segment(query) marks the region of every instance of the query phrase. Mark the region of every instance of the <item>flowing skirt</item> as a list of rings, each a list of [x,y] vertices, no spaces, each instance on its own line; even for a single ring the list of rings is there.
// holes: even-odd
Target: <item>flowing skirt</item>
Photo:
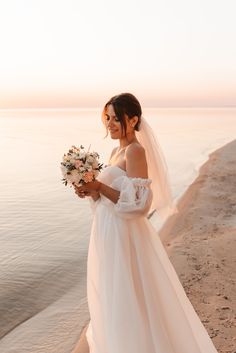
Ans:
[[[107,206],[101,203],[97,207],[94,217],[91,232],[88,255],[87,270],[87,294],[90,316],[90,320],[86,335],[91,353],[218,353],[206,330],[188,298],[173,266],[171,263],[157,232],[147,218],[143,217],[127,220],[120,218]]]

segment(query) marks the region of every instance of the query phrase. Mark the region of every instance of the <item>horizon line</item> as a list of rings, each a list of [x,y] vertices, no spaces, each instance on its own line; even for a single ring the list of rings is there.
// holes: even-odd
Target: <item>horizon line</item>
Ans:
[[[99,106],[100,107],[76,107],[56,108],[41,108],[43,107],[37,108],[39,107],[31,108],[0,108],[0,111],[20,111],[18,110],[24,111],[22,110],[33,111],[37,110],[46,111],[50,111],[75,110],[99,110],[103,108]],[[236,108],[236,105],[225,105],[227,106],[221,105],[223,106],[142,106],[142,109],[192,109],[203,109],[201,108],[208,109],[213,109],[211,108],[217,109]]]

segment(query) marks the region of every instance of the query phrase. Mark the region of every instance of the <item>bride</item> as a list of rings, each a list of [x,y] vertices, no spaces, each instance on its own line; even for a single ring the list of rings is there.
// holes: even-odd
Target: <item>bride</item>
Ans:
[[[76,194],[82,198],[89,196],[93,218],[88,254],[87,271],[87,295],[90,319],[86,334],[90,353],[218,353],[212,341],[187,296],[162,244],[157,232],[147,218],[150,211],[155,209],[163,220],[178,211],[172,201],[165,160],[160,147],[149,125],[143,117],[140,104],[134,95],[126,92],[113,97],[105,104],[102,114],[102,119],[111,138],[119,140],[119,146],[112,151],[109,163],[96,180],[80,187],[74,186]]]

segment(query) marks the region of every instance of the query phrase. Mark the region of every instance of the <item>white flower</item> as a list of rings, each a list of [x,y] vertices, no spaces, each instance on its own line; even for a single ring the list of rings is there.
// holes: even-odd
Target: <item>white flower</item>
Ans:
[[[69,182],[74,183],[72,182],[78,183],[79,183],[79,182],[81,178],[81,177],[77,170],[75,169],[71,171],[70,174],[67,175],[66,178]]]
[[[61,169],[63,176],[65,176],[67,172],[67,168],[63,165],[61,165]]]
[[[98,161],[95,160],[92,165],[92,166],[94,169],[98,167]]]
[[[90,164],[92,164],[94,162],[94,158],[91,156],[88,157],[86,162]]]
[[[67,155],[66,160],[66,161],[70,162],[72,158],[72,156],[71,155]]]

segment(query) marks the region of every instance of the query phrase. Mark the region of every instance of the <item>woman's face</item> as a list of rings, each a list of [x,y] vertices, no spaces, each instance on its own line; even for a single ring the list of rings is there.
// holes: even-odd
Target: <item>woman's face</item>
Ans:
[[[122,127],[120,122],[118,118],[116,117],[114,109],[112,104],[109,104],[106,109],[106,114],[105,112],[106,120],[106,126],[109,132],[112,139],[119,139],[126,135],[124,130],[122,135]],[[129,133],[130,129],[130,122],[127,116],[125,117],[127,126],[126,133],[127,134]]]

